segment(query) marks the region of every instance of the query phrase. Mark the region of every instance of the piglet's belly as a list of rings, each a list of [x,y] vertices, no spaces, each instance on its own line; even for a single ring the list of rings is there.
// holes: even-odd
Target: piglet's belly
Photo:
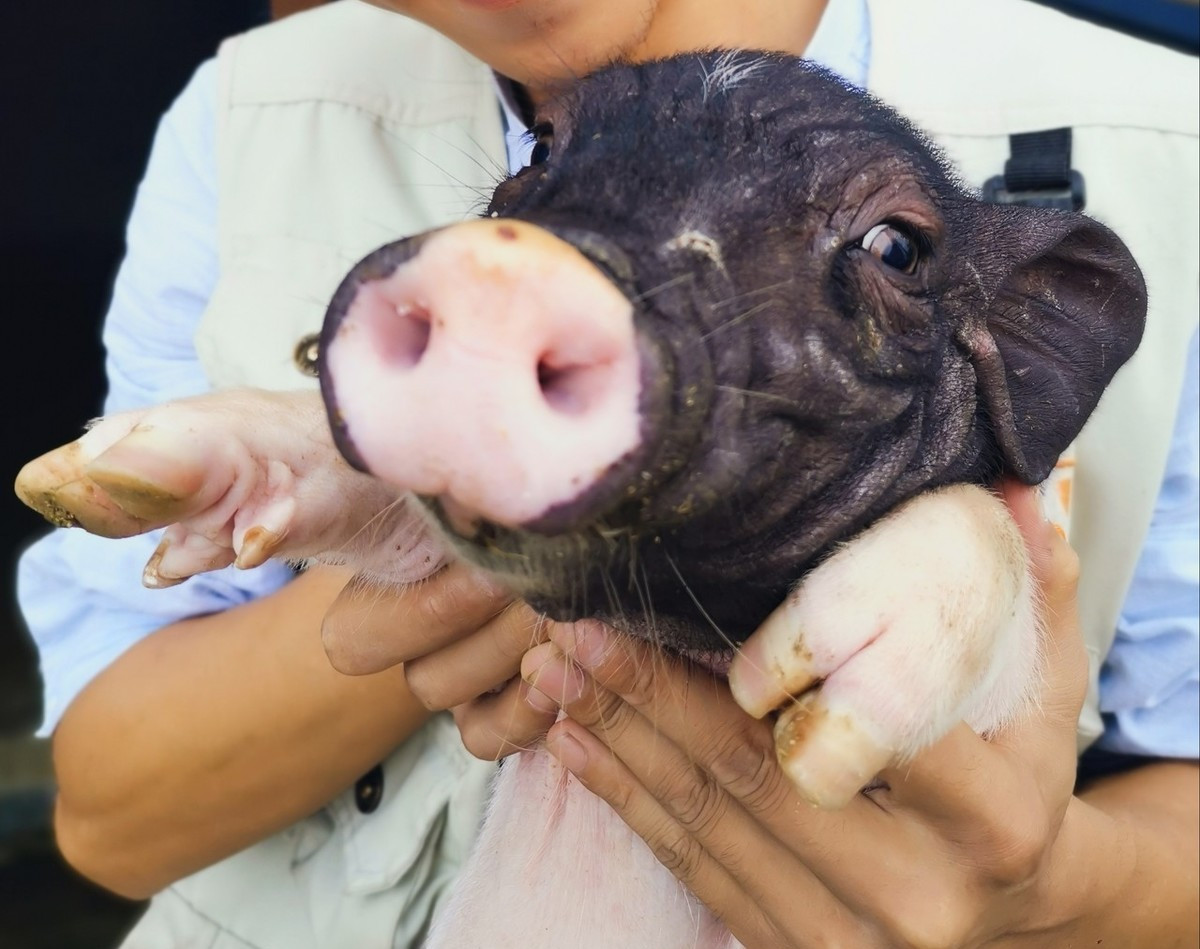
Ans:
[[[427,949],[731,949],[741,949],[726,928],[656,860],[644,842],[631,831],[604,802],[585,789],[546,752],[540,749],[509,757],[501,768],[477,846],[428,940]]]

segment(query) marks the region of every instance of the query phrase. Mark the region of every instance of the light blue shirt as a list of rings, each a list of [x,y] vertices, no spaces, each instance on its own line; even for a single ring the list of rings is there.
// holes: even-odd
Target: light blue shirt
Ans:
[[[217,280],[217,180],[215,139],[216,67],[211,61],[201,67],[161,122],[127,228],[127,254],[119,271],[103,334],[110,385],[104,412],[118,412],[206,391],[209,386],[194,349],[193,334]],[[1197,538],[1200,534],[1200,482],[1197,341],[1195,336],[1166,477],[1149,534],[1101,681],[1101,704],[1109,727],[1100,744],[1110,750],[1157,756],[1200,757],[1200,619]],[[222,570],[166,590],[146,590],[138,584],[142,568],[157,543],[157,534],[117,541],[96,538],[81,531],[56,531],[27,550],[18,567],[18,596],[39,651],[45,688],[45,713],[40,735],[50,734],[74,696],[123,652],[156,629],[185,617],[219,611],[276,590],[292,577],[287,567],[272,563],[253,571]],[[871,39],[862,0],[833,0],[807,54],[854,84],[865,85]],[[532,144],[509,104],[505,102],[510,170],[526,164]]]

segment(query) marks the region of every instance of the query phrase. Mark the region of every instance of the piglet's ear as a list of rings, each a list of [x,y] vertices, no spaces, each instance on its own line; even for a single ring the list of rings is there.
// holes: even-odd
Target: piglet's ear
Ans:
[[[975,365],[980,393],[1007,470],[1027,483],[1038,483],[1048,475],[1060,454],[1078,434],[1113,376],[1135,350],[1141,338],[1146,310],[1146,289],[1140,270],[1125,245],[1107,228],[1082,215],[1041,209],[980,205],[975,248],[987,248],[975,277],[983,298],[960,325],[964,342]]]

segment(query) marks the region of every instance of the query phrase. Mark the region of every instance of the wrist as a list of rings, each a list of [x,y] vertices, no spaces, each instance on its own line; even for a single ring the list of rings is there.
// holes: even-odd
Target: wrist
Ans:
[[[1137,864],[1137,848],[1132,829],[1126,821],[1114,817],[1076,797],[1072,797],[1067,806],[1058,834],[1047,856],[1045,867],[1034,888],[1033,905],[1027,932],[1050,936],[1047,946],[1061,946],[1065,934],[1088,931],[1103,920],[1114,905],[1127,898]]]

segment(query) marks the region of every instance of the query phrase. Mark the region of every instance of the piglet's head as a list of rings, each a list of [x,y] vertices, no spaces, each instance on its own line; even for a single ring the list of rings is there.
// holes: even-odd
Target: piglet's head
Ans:
[[[815,66],[775,54],[713,52],[603,70],[566,90],[539,117],[534,165],[499,185],[484,219],[382,247],[353,270],[333,301],[324,331],[322,385],[338,442],[352,463],[419,494],[466,558],[512,577],[535,602],[559,618],[595,614],[630,625],[651,613],[660,635],[699,648],[746,636],[820,554],[919,490],[954,481],[986,482],[1005,472],[1036,483],[1080,430],[1109,380],[1138,344],[1145,310],[1144,284],[1132,258],[1111,231],[1079,214],[985,205],[958,185],[929,144],[895,113]]]

